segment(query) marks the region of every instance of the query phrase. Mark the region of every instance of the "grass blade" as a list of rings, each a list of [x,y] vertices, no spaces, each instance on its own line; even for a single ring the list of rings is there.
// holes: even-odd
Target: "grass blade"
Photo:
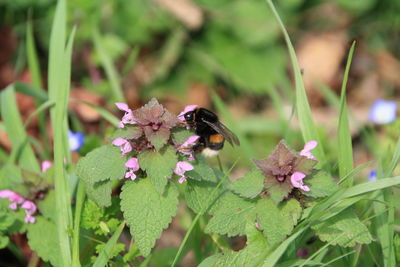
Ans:
[[[125,222],[123,222],[117,229],[112,236],[107,242],[104,248],[100,253],[93,265],[93,267],[101,267],[106,266],[109,259],[109,255],[111,255],[111,253],[119,238],[125,226]]]
[[[71,98],[70,101],[81,103],[93,108],[106,120],[110,123],[116,127],[118,127],[118,125],[120,121],[120,119],[115,116],[111,113],[102,107],[85,101],[78,99]]]
[[[72,266],[77,267],[82,266],[80,265],[79,254],[79,244],[80,222],[82,209],[85,197],[85,190],[83,182],[81,182],[83,181],[79,182],[77,191],[76,196],[75,212],[74,221],[73,241],[72,244],[73,245],[72,252]]]
[[[40,167],[36,157],[33,150],[28,141],[28,137],[22,122],[18,108],[15,94],[14,85],[10,85],[4,90],[0,94],[0,110],[3,120],[6,132],[7,132],[11,142],[13,149],[21,149],[19,160],[20,166],[30,171],[40,173]]]
[[[24,124],[25,129],[28,125],[29,125],[33,118],[34,118],[43,112],[47,109],[52,107],[53,105],[54,107],[55,102],[51,100],[48,100],[42,104],[29,116]]]
[[[55,107],[51,110],[51,118],[54,140],[54,178],[56,198],[56,223],[61,255],[60,255],[62,266],[71,266],[71,253],[70,238],[68,234],[71,224],[71,212],[69,192],[67,185],[66,175],[64,167],[64,159],[66,156],[64,143],[65,143],[64,131],[66,132],[64,123],[67,115],[67,100],[69,89],[70,64],[65,66],[71,61],[67,59],[68,53],[65,53],[66,31],[66,4],[65,0],[59,0],[57,5],[51,33],[50,42],[49,68],[48,73],[49,99],[56,103]]]
[[[346,88],[350,67],[355,47],[355,42],[353,42],[349,52],[348,58],[346,66],[343,80],[341,90],[340,111],[339,115],[338,132],[338,144],[339,148],[338,153],[338,158],[339,176],[341,180],[354,169],[353,162],[352,140],[350,132],[348,117],[348,113],[346,99]],[[350,176],[343,184],[348,187],[352,185],[354,180]]]
[[[274,5],[271,0],[266,0],[274,15],[279,24],[284,36],[289,52],[295,77],[296,97],[296,107],[301,131],[303,136],[304,142],[307,142],[311,140],[316,140],[320,144],[321,144],[319,136],[312,117],[311,110],[307,97],[298,62],[293,45],[281,19]],[[313,153],[319,162],[319,166],[326,164],[326,158],[325,153],[321,145],[318,145],[313,151]]]
[[[92,36],[93,42],[95,46],[96,51],[100,59],[102,65],[106,73],[108,79],[110,83],[113,101],[116,102],[124,102],[123,89],[122,91],[121,85],[120,78],[115,67],[112,62],[111,58],[109,56],[106,52],[102,44],[100,36],[97,30],[94,30]]]
[[[41,76],[40,67],[36,51],[34,40],[31,20],[29,19],[27,24],[26,39],[26,48],[28,65],[31,76],[33,86],[43,91],[41,88],[42,88],[42,81]]]

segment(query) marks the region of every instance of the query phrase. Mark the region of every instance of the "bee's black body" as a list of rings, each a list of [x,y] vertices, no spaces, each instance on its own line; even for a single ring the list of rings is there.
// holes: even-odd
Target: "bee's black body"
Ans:
[[[184,118],[189,127],[195,131],[195,132],[200,138],[197,144],[192,148],[197,152],[207,152],[210,156],[215,154],[223,148],[225,139],[231,144],[239,145],[239,141],[235,134],[234,134],[225,126],[219,121],[218,116],[214,113],[204,108],[196,108],[195,110],[191,111],[184,114]],[[208,153],[210,149],[212,152]]]

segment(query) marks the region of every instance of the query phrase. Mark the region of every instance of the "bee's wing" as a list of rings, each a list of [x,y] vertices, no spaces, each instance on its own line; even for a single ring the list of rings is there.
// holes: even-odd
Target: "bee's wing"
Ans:
[[[220,134],[223,135],[226,140],[232,145],[240,145],[240,142],[237,136],[225,126],[225,125],[218,121],[219,122],[213,123],[208,121],[204,119],[201,120],[208,125]]]

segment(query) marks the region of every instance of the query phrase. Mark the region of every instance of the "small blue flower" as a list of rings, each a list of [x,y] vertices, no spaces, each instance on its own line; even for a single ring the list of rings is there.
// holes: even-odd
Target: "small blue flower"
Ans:
[[[377,178],[377,174],[376,170],[372,170],[369,174],[368,179],[368,181],[375,181]]]
[[[83,133],[79,132],[77,132],[75,133],[69,130],[68,133],[69,139],[69,143],[70,151],[74,151],[73,152],[77,151],[83,146],[85,138]]]
[[[396,115],[397,103],[394,101],[386,101],[382,99],[377,99],[372,105],[369,112],[369,118],[373,123],[378,124],[386,124],[392,122],[396,119]]]

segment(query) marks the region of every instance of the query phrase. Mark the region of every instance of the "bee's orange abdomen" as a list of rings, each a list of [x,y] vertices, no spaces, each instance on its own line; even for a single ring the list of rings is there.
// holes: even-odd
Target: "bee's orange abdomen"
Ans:
[[[210,143],[220,143],[224,142],[224,138],[223,135],[219,134],[212,134],[214,135],[210,135],[209,139]]]

